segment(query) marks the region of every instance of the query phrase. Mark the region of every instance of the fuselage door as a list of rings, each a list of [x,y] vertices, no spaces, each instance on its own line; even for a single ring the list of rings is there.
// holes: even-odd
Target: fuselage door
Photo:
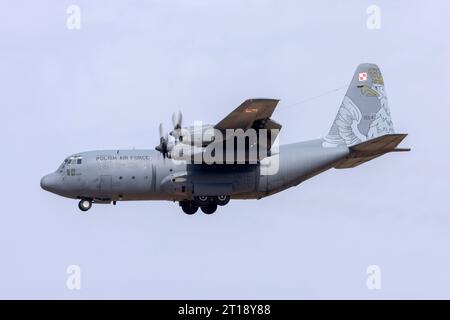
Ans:
[[[112,179],[111,175],[101,175],[100,178],[100,192],[105,195],[107,195],[111,194],[112,190]]]

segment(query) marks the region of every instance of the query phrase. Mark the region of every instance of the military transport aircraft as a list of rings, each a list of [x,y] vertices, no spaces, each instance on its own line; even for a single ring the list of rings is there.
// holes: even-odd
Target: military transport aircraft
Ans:
[[[308,179],[331,168],[352,168],[387,153],[410,150],[397,147],[407,134],[395,134],[384,88],[384,80],[376,64],[361,64],[357,68],[330,131],[324,138],[285,145],[278,147],[276,141],[281,125],[270,118],[279,101],[274,99],[251,99],[244,102],[216,125],[198,125],[191,127],[182,127],[182,113],[174,114],[172,119],[174,128],[168,136],[160,124],[160,144],[153,150],[109,150],[82,152],[67,157],[56,171],[43,177],[40,183],[42,188],[58,195],[79,200],[79,210],[88,211],[94,203],[113,203],[130,200],[170,200],[178,203],[186,214],[195,214],[199,208],[206,214],[213,214],[219,206],[224,206],[232,199],[260,199],[295,186]],[[244,143],[238,142],[236,133],[244,134]]]

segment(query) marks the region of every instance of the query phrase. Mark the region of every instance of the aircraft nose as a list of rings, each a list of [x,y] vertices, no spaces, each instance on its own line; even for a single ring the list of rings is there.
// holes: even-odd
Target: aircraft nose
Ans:
[[[56,190],[59,180],[59,178],[57,174],[53,173],[46,175],[41,179],[40,184],[41,188],[45,190],[50,192],[54,192]]]

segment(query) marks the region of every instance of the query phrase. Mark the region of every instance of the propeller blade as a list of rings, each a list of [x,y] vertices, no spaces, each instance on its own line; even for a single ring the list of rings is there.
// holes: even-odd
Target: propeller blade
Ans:
[[[175,128],[177,124],[177,116],[175,112],[173,112],[172,117],[172,126]]]
[[[178,114],[178,125],[180,129],[182,126],[182,122],[183,118],[182,113],[179,109]]]
[[[172,124],[174,128],[174,130],[180,129],[182,125],[182,115],[181,111],[178,111],[178,113],[174,112],[172,115]]]
[[[154,148],[156,149],[156,150],[162,153],[164,159],[166,158],[168,150],[168,134],[166,133],[164,133],[163,125],[164,124],[160,123],[159,128],[160,144]]]
[[[164,132],[163,125],[164,124],[160,123],[159,128],[159,135],[161,139],[164,135]]]

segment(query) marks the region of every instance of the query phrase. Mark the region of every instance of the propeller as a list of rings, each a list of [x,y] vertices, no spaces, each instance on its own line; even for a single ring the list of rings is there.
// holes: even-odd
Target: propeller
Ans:
[[[178,111],[178,113],[174,112],[172,116],[172,121],[173,129],[170,133],[170,135],[174,137],[176,140],[177,141],[182,141],[181,131],[182,125],[182,115],[181,111]]]
[[[175,138],[175,142],[169,142],[168,134],[164,132],[163,125],[164,124],[160,123],[159,128],[160,144],[154,148],[163,154],[164,159],[168,154],[168,153],[178,141],[178,139],[182,140],[181,134],[182,122],[182,115],[181,111],[173,112],[172,119],[173,130],[169,134]]]
[[[165,159],[168,153],[168,137],[167,133],[164,133],[164,131],[162,123],[160,123],[159,128],[160,143],[155,149],[160,152],[161,152]]]

